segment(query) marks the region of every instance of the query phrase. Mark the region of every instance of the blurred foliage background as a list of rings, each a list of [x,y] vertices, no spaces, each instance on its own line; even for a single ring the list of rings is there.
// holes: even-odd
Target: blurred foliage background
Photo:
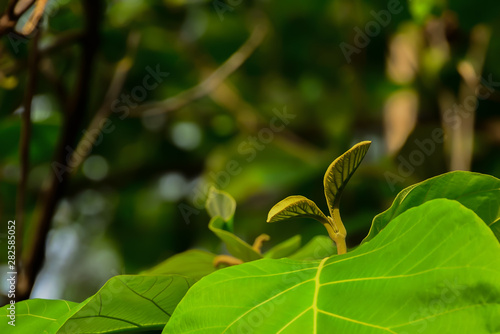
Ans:
[[[32,18],[32,8],[21,16],[14,30],[4,34],[0,42],[0,173],[1,263],[6,263],[7,220],[21,218],[15,202],[22,184],[22,127],[26,106],[30,105],[31,136],[25,188],[23,257],[46,255],[31,296],[81,301],[94,292],[111,276],[121,273],[134,273],[152,266],[174,254],[194,247],[218,253],[226,252],[207,227],[209,218],[202,206],[207,184],[213,184],[235,196],[238,205],[235,218],[235,232],[249,242],[262,232],[272,236],[266,247],[300,233],[304,243],[316,234],[327,234],[321,225],[309,220],[272,225],[265,223],[268,210],[283,197],[296,194],[307,196],[327,212],[323,191],[323,175],[330,162],[360,140],[372,140],[371,150],[344,193],[340,209],[348,232],[348,246],[355,247],[368,232],[373,216],[388,208],[396,194],[406,186],[450,170],[463,169],[500,176],[499,54],[500,48],[500,2],[484,2],[429,0],[399,1],[335,0],[321,1],[181,0],[91,1],[57,0],[48,2],[40,25],[27,35],[20,34]],[[49,200],[55,202],[45,248],[34,248],[34,239],[46,236],[38,220]],[[66,170],[53,164],[74,151],[85,152],[77,167]],[[56,174],[67,178],[56,195],[48,195]],[[8,1],[0,1],[2,13],[8,9]],[[89,81],[87,91],[81,85],[86,75]],[[145,77],[156,71],[156,82]]]

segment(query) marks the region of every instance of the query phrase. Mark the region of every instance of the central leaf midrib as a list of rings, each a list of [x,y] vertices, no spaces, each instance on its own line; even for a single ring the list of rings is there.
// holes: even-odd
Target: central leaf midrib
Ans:
[[[329,258],[327,257],[322,260],[319,265],[317,271],[315,278],[315,290],[313,298],[313,302],[312,306],[313,310],[313,333],[316,334],[317,332],[317,315],[318,311],[317,307],[317,303],[319,292],[320,286],[321,288],[320,279],[320,275],[325,263]]]

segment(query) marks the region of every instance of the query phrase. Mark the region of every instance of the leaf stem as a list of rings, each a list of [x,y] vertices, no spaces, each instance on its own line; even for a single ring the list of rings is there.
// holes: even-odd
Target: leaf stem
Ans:
[[[335,240],[337,248],[337,253],[338,255],[345,254],[347,251],[345,239],[345,237],[340,237],[336,240]]]
[[[224,265],[229,266],[238,265],[244,263],[242,260],[232,256],[228,255],[219,255],[214,258],[213,263],[214,268],[218,268],[220,265]]]
[[[266,234],[260,234],[255,240],[252,247],[254,250],[260,254],[262,254],[261,250],[264,242],[268,241],[270,240],[270,236]]]
[[[333,212],[334,217],[328,217],[328,226],[326,225],[330,238],[336,243],[337,249],[337,255],[345,254],[347,250],[346,248],[346,244],[345,240],[347,232],[341,220],[339,211],[336,207]]]

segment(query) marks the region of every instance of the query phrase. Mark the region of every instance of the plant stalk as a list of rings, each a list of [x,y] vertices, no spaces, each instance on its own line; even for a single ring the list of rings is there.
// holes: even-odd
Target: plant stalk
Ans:
[[[346,243],[345,238],[346,240],[346,230],[341,220],[340,215],[338,209],[334,209],[333,216],[335,217],[328,217],[328,225],[326,225],[330,238],[336,243],[337,249],[337,254],[339,255],[347,253]]]

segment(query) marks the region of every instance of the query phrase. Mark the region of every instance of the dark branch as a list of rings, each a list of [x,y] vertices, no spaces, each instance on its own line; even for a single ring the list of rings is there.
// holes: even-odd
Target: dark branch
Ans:
[[[31,116],[32,102],[36,91],[36,87],[38,76],[39,52],[38,48],[39,36],[39,32],[37,32],[33,41],[32,50],[29,61],[29,74],[27,87],[25,92],[24,103],[24,109],[22,113],[22,124],[20,138],[20,146],[19,150],[21,175],[17,193],[16,204],[16,215],[17,233],[21,236],[17,242],[16,264],[18,268],[19,273],[22,269],[21,259],[23,248],[23,242],[25,213],[26,193],[26,188],[29,171],[29,157],[30,149],[31,127]]]
[[[74,94],[68,105],[61,136],[54,161],[67,166],[65,146],[70,145],[75,145],[77,134],[88,106],[92,70],[96,53],[98,49],[100,25],[103,12],[103,1],[82,0],[85,19],[85,31],[82,41],[82,55],[78,80]],[[53,173],[47,189],[42,195],[40,213],[35,217],[33,238],[29,241],[30,249],[26,254],[25,270],[21,273],[19,289],[20,299],[29,298],[36,277],[43,265],[46,248],[46,238],[50,229],[52,220],[57,204],[62,196],[68,178],[68,173],[64,173],[60,179]]]

